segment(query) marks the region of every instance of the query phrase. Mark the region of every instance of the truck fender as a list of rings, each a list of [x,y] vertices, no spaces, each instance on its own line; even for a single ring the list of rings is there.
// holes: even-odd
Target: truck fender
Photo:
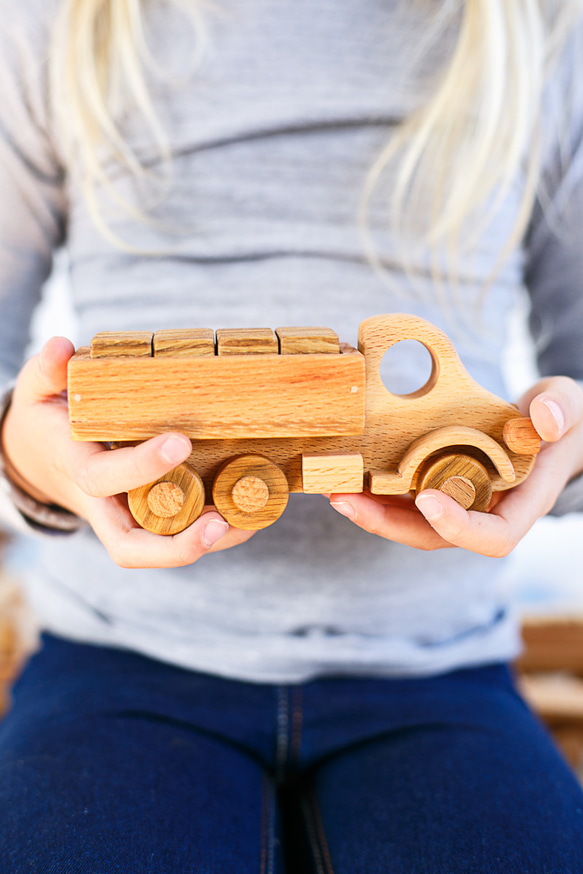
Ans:
[[[495,440],[486,434],[474,428],[457,426],[446,426],[429,432],[416,440],[409,446],[399,464],[396,472],[370,471],[370,490],[372,494],[407,494],[411,489],[414,477],[421,464],[431,455],[440,450],[466,446],[478,449],[486,455],[502,479],[509,483],[513,483],[516,477],[512,462],[503,447]]]

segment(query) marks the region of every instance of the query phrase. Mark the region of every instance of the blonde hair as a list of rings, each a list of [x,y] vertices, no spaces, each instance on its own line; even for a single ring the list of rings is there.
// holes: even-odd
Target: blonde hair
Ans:
[[[147,220],[147,211],[132,205],[114,184],[115,166],[127,169],[138,185],[140,192],[150,205],[163,195],[169,184],[171,169],[171,148],[152,102],[146,76],[178,83],[157,61],[147,41],[144,0],[62,0],[54,26],[49,64],[50,92],[58,139],[66,166],[76,168],[90,213],[97,227],[114,245],[131,249],[110,230],[97,198],[97,189],[101,185],[116,204],[139,221]],[[165,0],[169,10],[181,11],[189,19],[193,33],[191,64],[179,77],[183,78],[195,68],[203,53],[206,39],[205,22],[202,13],[205,0]],[[152,155],[140,154],[124,137],[119,120],[129,110],[140,113],[149,128],[158,160],[152,160]]]
[[[472,249],[520,172],[525,178],[516,221],[488,281],[492,280],[509,252],[523,236],[535,201],[540,175],[540,112],[546,75],[570,30],[582,15],[582,0],[443,0],[426,43],[439,39],[455,17],[460,17],[457,43],[430,101],[404,120],[369,171],[360,209],[364,243],[371,262],[383,271],[366,225],[368,204],[383,172],[391,165],[396,165],[390,207],[392,228],[401,244],[403,261],[407,261],[407,246],[414,239],[427,244],[434,256],[433,279],[439,287],[445,258],[447,278],[456,285],[459,252]]]
[[[475,242],[478,228],[470,238],[464,231],[469,218],[491,201],[481,221],[488,221],[520,170],[525,167],[525,181],[520,210],[505,252],[523,235],[536,194],[539,172],[537,129],[544,80],[550,58],[581,11],[581,0],[441,0],[430,37],[438,38],[456,17],[460,18],[457,44],[439,83],[427,103],[402,122],[372,167],[365,185],[360,214],[365,227],[368,201],[383,172],[396,161],[396,181],[391,197],[392,225],[402,239],[413,230],[436,251],[443,246],[452,255]],[[144,37],[144,0],[63,0],[53,43],[51,66],[52,93],[68,151],[80,167],[82,186],[95,222],[112,239],[96,200],[97,185],[103,185],[116,202],[137,216],[139,211],[121,197],[105,167],[105,159],[126,167],[139,182],[151,181],[144,162],[122,135],[117,119],[125,107],[132,104],[147,121],[166,170],[170,167],[170,148],[151,102],[144,71],[162,77]],[[200,49],[205,41],[201,0],[165,0],[191,17]],[[419,206],[431,193],[427,227],[418,228]],[[379,262],[369,237],[365,232],[365,245],[372,263]]]

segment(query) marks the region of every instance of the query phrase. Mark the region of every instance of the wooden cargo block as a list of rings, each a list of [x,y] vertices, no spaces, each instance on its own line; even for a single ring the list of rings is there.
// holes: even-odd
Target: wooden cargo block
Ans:
[[[332,329],[317,327],[282,327],[276,329],[281,354],[340,353],[339,337]]]
[[[278,341],[273,330],[268,328],[255,328],[253,329],[220,329],[216,331],[217,343],[217,355],[264,354],[278,354]]]
[[[135,332],[101,332],[95,335],[91,342],[91,358],[132,357],[152,357],[152,346],[153,332],[137,331]]]
[[[159,357],[165,356],[175,357],[215,356],[215,346],[214,331],[210,329],[173,329],[171,330],[159,330],[154,334],[153,343],[153,355]]]
[[[193,439],[279,437],[314,437],[332,435],[361,434],[364,428],[365,404],[365,361],[361,354],[288,356],[272,355],[232,355],[186,358],[158,357],[135,359],[103,358],[95,360],[79,351],[69,363],[69,407],[72,436],[82,440],[141,440],[172,429],[180,430]]]
[[[302,470],[303,492],[313,494],[320,494],[333,492],[354,493],[359,493],[363,491],[364,464],[362,455],[358,452],[336,454],[332,453],[308,453],[302,455]]]

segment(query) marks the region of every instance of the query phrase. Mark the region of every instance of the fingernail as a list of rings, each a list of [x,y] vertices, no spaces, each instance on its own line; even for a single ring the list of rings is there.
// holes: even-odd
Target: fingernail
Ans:
[[[356,512],[353,506],[348,502],[343,501],[341,502],[330,502],[332,507],[339,513],[353,520],[356,516]]]
[[[440,502],[434,497],[430,495],[418,495],[415,502],[417,507],[426,519],[431,522],[436,520],[443,514],[443,508]]]
[[[187,450],[190,451],[190,441],[173,434],[167,438],[160,447],[160,455],[163,460],[171,464],[177,464],[185,459]]]
[[[209,549],[215,544],[227,533],[229,526],[227,522],[222,520],[214,519],[207,523],[202,533],[201,538],[202,543],[205,548]]]
[[[565,426],[565,416],[560,406],[553,400],[544,398],[542,401],[543,405],[547,408],[556,424],[560,434],[562,434]]]

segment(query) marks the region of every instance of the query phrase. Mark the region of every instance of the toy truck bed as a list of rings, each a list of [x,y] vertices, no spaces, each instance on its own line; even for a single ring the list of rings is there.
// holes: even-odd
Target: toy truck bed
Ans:
[[[72,437],[79,440],[124,441],[143,440],[170,430],[179,430],[194,440],[355,435],[363,433],[365,416],[365,358],[353,347],[345,346],[338,352],[298,354],[219,354],[188,357],[156,356],[114,356],[92,357],[88,348],[79,349],[69,364],[69,406]]]

